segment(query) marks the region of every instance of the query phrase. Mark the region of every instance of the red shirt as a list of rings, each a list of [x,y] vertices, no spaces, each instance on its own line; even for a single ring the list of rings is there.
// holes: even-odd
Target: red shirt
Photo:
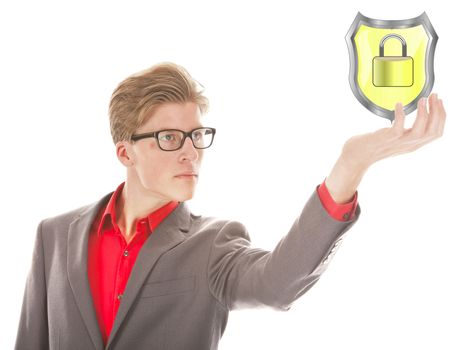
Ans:
[[[108,203],[98,214],[91,228],[88,245],[88,274],[91,292],[96,314],[104,344],[106,344],[130,274],[140,250],[148,237],[154,230],[177,206],[178,202],[170,202],[147,216],[137,221],[135,234],[128,244],[117,226],[116,201],[123,189],[125,183],[122,183],[113,194]],[[335,203],[328,191],[324,181],[316,191],[326,211],[336,220],[345,221],[352,219],[355,213],[357,202],[357,191],[351,202],[343,204]]]
[[[141,248],[148,237],[153,231],[177,206],[178,202],[170,202],[147,216],[137,221],[135,234],[128,244],[117,225],[115,205],[118,197],[122,191],[124,184],[123,182],[113,194],[107,205],[96,218],[91,229],[88,244],[88,274],[91,292],[103,341],[106,344],[130,274]]]
[[[347,221],[353,219],[356,209],[357,205],[358,191],[356,191],[353,197],[349,202],[342,204],[337,204],[333,199],[328,191],[324,180],[322,184],[319,186],[317,191],[322,204],[331,217],[339,221]]]

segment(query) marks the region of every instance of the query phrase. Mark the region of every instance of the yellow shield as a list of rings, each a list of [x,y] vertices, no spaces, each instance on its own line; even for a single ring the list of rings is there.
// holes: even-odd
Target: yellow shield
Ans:
[[[368,109],[375,114],[393,121],[395,104],[400,101],[403,105],[405,113],[408,114],[416,109],[418,98],[429,95],[434,83],[434,53],[438,37],[425,12],[417,18],[402,20],[381,20],[368,18],[358,13],[346,36],[350,59],[350,70],[349,79],[352,90],[357,99]]]

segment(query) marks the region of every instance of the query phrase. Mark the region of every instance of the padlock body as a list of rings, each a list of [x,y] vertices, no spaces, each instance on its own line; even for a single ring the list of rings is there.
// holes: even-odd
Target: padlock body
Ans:
[[[413,85],[413,57],[389,56],[383,56],[385,57],[376,56],[373,60],[373,85],[377,87],[409,87]]]

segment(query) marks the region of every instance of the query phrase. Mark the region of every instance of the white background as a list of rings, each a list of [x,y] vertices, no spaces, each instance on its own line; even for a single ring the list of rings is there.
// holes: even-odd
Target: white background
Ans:
[[[473,13],[462,2],[372,1],[339,2],[295,1],[238,1],[234,2],[178,1],[129,2],[121,1],[30,1],[0,4],[0,91],[1,209],[2,237],[0,305],[2,312],[0,332],[0,349],[13,348],[26,278],[29,268],[36,227],[40,220],[95,201],[124,181],[125,171],[117,161],[108,128],[107,106],[113,89],[127,76],[164,60],[181,64],[205,87],[212,106],[203,123],[218,128],[215,144],[206,154],[195,199],[189,202],[193,213],[240,220],[248,227],[254,246],[272,249],[289,228],[315,187],[328,175],[345,141],[352,136],[390,126],[390,122],[367,111],[353,96],[348,81],[349,57],[344,37],[358,11],[369,17],[383,19],[408,19],[426,11],[439,37],[435,58],[435,90],[444,101],[448,116],[444,137],[413,153],[381,161],[370,168],[359,187],[359,202],[363,212],[321,280],[286,313],[266,309],[233,311],[219,349],[476,349],[475,216],[474,160],[475,142],[475,34]],[[287,134],[302,141],[288,146]],[[406,119],[406,127],[412,127],[415,111]]]

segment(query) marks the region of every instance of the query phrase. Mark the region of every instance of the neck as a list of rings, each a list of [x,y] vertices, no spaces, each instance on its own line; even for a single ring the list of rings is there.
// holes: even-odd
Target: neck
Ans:
[[[136,225],[138,220],[147,216],[152,212],[167,204],[170,200],[169,199],[161,198],[146,190],[137,182],[128,179],[120,195],[117,200],[116,207],[116,220],[121,232],[126,239],[131,239],[135,232]]]

